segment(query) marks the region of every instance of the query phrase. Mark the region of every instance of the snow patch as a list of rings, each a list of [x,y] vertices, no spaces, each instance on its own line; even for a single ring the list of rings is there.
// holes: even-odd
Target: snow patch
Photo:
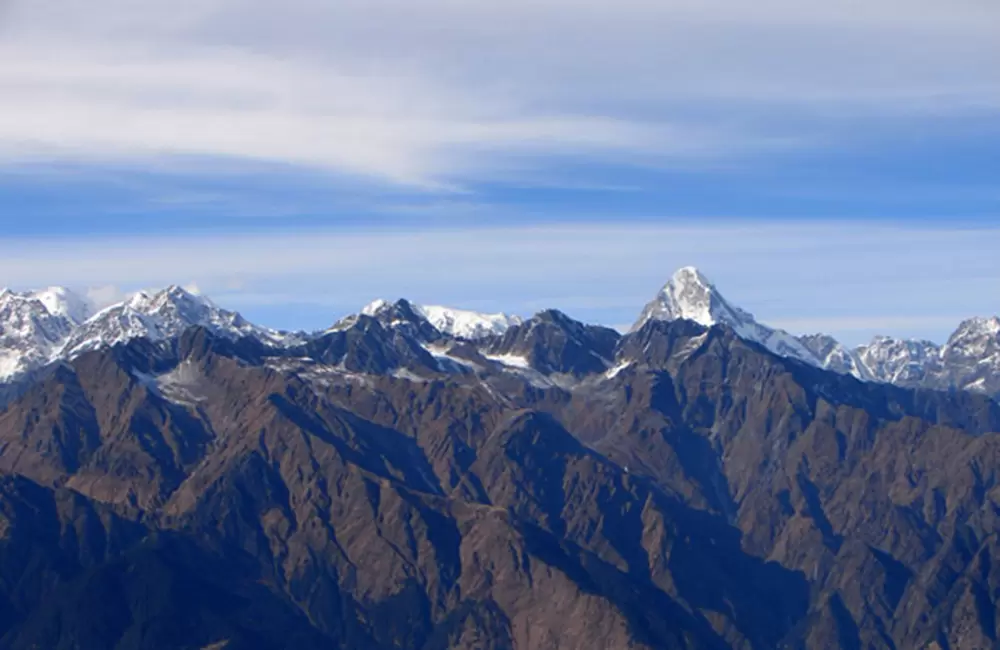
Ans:
[[[489,354],[483,356],[491,361],[493,361],[502,365],[519,369],[531,369],[528,359],[522,356],[509,354],[495,355],[487,355]]]
[[[630,360],[626,360],[616,365],[605,372],[605,376],[607,379],[611,379],[615,377],[623,371],[635,363]]]
[[[22,355],[10,352],[0,352],[0,381],[18,374],[24,369],[22,366]]]
[[[171,371],[158,375],[151,375],[137,371],[132,374],[142,383],[166,400],[179,405],[189,407],[194,407],[207,399],[199,390],[204,379],[197,367],[189,361],[184,361]]]
[[[421,347],[433,357],[441,371],[447,373],[460,373],[469,370],[475,371],[480,369],[480,366],[469,360],[450,355],[446,348],[438,346],[426,344],[421,344]]]
[[[358,384],[370,389],[374,384],[369,376],[348,370],[343,364],[333,365],[322,364],[309,357],[301,358],[277,358],[265,360],[265,367],[281,372],[295,373],[302,380],[312,385],[329,388],[339,383],[349,382]]]
[[[398,368],[391,373],[394,378],[401,379],[415,383],[427,383],[430,379],[417,374],[406,368]]]
[[[979,378],[963,386],[963,390],[976,391],[982,391],[986,390],[986,378]]]

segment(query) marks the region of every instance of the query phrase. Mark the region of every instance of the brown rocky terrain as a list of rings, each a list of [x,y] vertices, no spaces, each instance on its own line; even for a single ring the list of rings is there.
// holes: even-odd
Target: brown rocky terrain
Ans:
[[[403,304],[388,322],[363,315],[293,349],[270,348],[254,339],[226,340],[197,327],[160,345],[140,339],[53,366],[11,391],[0,416],[0,648],[286,648],[526,649],[588,648],[988,649],[1000,647],[1000,405],[980,394],[907,389],[860,381],[777,356],[721,327],[706,329],[688,321],[652,321],[625,337],[547,311],[499,336],[472,343],[434,334]]]

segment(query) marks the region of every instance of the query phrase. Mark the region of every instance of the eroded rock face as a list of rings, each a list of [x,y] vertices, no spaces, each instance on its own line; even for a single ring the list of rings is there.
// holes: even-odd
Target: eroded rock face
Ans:
[[[32,381],[0,413],[0,648],[499,648],[632,648],[994,648],[1000,583],[1000,407],[984,395],[913,390],[862,381],[780,356],[724,327],[652,319],[625,337],[547,311],[498,335],[453,342],[364,315],[300,346],[274,345],[197,328],[157,343],[144,340],[88,352]]]

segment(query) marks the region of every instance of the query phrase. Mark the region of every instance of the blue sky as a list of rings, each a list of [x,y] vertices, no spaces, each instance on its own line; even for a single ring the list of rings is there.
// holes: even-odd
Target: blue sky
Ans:
[[[125,1],[0,0],[0,286],[63,284],[109,296],[168,283],[194,284],[217,301],[269,326],[319,328],[376,297],[408,296],[418,301],[523,313],[553,305],[586,320],[626,326],[676,267],[695,263],[736,303],[794,332],[828,331],[853,344],[879,332],[943,340],[962,317],[1000,312],[1000,28],[1000,6],[982,1],[879,0],[854,4],[766,0],[751,7],[735,0],[510,1],[502,3],[289,0],[280,11],[258,0]]]

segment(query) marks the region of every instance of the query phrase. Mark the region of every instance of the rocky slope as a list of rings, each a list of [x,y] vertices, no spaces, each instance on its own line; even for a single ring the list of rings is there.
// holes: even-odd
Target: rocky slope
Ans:
[[[625,336],[547,310],[495,336],[472,340],[442,333],[405,300],[370,315],[361,314],[318,336],[295,342],[207,324],[82,352],[32,379],[0,414],[0,648],[358,648],[389,649],[709,648],[713,649],[944,648],[997,648],[1000,583],[1000,405],[979,393],[909,389],[854,379],[775,352],[728,326],[652,318]]]

